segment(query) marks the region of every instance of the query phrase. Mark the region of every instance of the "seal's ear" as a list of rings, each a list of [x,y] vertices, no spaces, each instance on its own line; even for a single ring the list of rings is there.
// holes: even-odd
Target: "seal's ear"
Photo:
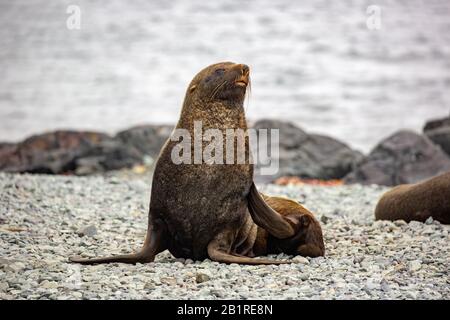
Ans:
[[[311,221],[310,217],[306,215],[302,215],[299,220],[301,226],[304,227],[308,227]]]
[[[189,92],[192,93],[194,90],[195,92],[195,90],[197,87],[197,85],[195,84],[193,85],[189,88]]]

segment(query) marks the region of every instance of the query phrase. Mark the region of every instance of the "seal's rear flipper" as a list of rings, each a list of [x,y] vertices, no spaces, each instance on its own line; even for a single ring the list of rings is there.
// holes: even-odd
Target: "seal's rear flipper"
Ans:
[[[127,263],[131,264],[142,263],[152,262],[154,260],[154,256],[152,257],[146,257],[139,253],[134,254],[120,255],[101,258],[92,258],[92,259],[77,257],[70,257],[69,260],[70,262],[88,265],[106,263],[112,263],[116,262],[121,263]]]
[[[283,264],[292,263],[288,261],[273,260],[269,259],[264,259],[252,258],[244,256],[231,254],[226,252],[218,246],[217,242],[213,240],[208,246],[208,255],[211,260],[218,262],[231,264],[232,263],[242,264],[257,265]]]
[[[266,230],[275,237],[280,239],[284,239],[293,236],[295,233],[293,226],[281,215],[270,207],[264,200],[256,188],[254,181],[250,187],[250,191],[248,195],[248,208],[253,220],[257,225]]]
[[[166,245],[164,237],[164,228],[159,226],[157,227],[153,225],[148,227],[148,229],[146,238],[142,249],[138,253],[122,255],[113,256],[101,258],[95,258],[89,259],[78,257],[70,257],[69,260],[70,262],[88,265],[106,263],[115,263],[113,262],[133,264],[140,263],[146,263],[153,262],[156,255],[160,252],[166,249]]]

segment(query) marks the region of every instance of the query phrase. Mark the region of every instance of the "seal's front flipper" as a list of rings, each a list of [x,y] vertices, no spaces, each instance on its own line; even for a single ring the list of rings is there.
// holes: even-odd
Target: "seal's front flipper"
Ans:
[[[287,238],[293,236],[295,233],[293,226],[281,215],[276,211],[271,208],[264,200],[256,188],[254,181],[250,187],[250,191],[247,197],[248,199],[248,208],[253,220],[257,225],[266,230],[275,237],[281,239]]]
[[[266,259],[252,258],[244,256],[231,254],[226,252],[218,243],[217,241],[213,240],[208,246],[208,255],[211,260],[218,262],[231,264],[232,263],[254,265],[259,265],[282,264],[286,264],[291,262],[276,260]]]
[[[113,262],[133,264],[140,263],[146,263],[153,262],[156,255],[167,248],[165,237],[165,229],[160,225],[152,225],[148,227],[147,235],[144,244],[142,248],[139,252],[131,254],[121,255],[99,258],[95,258],[89,259],[77,257],[70,257],[69,260],[70,262],[88,265],[106,263],[115,263]]]

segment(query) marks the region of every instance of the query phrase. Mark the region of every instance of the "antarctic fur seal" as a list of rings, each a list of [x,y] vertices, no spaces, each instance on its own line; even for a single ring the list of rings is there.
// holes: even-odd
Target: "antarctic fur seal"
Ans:
[[[414,220],[424,222],[430,217],[445,224],[450,224],[450,172],[449,172],[415,184],[408,184],[400,185],[385,193],[380,199],[375,210],[375,216],[376,220],[404,220],[407,222]]]
[[[285,197],[269,196],[261,193],[264,200],[270,207],[292,223],[295,232],[294,236],[282,239],[276,238],[263,228],[258,227],[257,238],[254,245],[253,251],[256,256],[264,255],[272,253],[276,254],[281,253],[313,257],[324,256],[325,252],[322,230],[319,222],[312,213],[296,201]]]
[[[253,183],[253,165],[248,161],[244,163],[220,164],[196,163],[194,147],[190,156],[193,161],[188,164],[183,163],[175,164],[172,159],[172,152],[178,143],[177,139],[172,139],[174,134],[180,131],[174,130],[161,151],[155,166],[152,184],[147,233],[142,249],[138,253],[92,259],[70,258],[70,261],[85,264],[116,262],[131,263],[143,263],[153,261],[156,254],[167,249],[176,257],[188,258],[199,260],[210,258],[215,261],[228,263],[261,264],[284,263],[280,261],[265,259],[254,259],[251,252],[257,236],[257,226],[264,228],[272,236],[283,239],[295,236],[298,230],[295,219],[281,215],[266,204]],[[229,129],[237,129],[248,130],[243,105],[247,87],[250,81],[248,65],[223,62],[206,67],[195,76],[189,85],[185,97],[180,117],[175,129],[187,131],[191,136],[195,136],[195,121],[202,121],[202,129],[218,129],[222,133]],[[245,139],[245,159],[249,159],[250,152],[248,138]]]

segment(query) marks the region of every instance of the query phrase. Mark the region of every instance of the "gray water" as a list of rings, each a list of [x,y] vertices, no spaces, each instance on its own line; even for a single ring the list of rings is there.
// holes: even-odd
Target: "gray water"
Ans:
[[[247,109],[248,119],[277,118],[292,121],[307,130],[336,137],[363,151],[368,151],[382,138],[403,127],[420,131],[426,119],[448,115],[450,106],[450,1],[272,1],[146,1],[92,1],[6,0],[0,3],[0,141],[14,141],[45,130],[60,128],[92,129],[111,132],[142,123],[176,123],[186,87],[195,73],[208,64],[226,60],[249,64],[252,71],[252,91]],[[67,4],[77,4],[81,10],[81,30],[69,30],[66,26]],[[381,7],[381,30],[368,30],[366,8],[372,3]]]

